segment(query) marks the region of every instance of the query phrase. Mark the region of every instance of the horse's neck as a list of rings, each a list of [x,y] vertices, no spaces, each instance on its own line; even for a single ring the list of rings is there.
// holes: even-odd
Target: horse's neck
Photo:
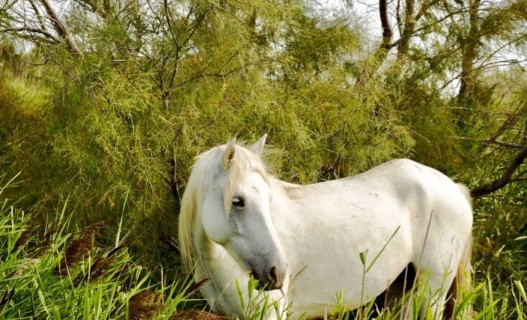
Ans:
[[[272,206],[273,214],[275,218],[280,220],[277,224],[287,223],[281,219],[283,218],[288,221],[297,217],[302,209],[303,203],[306,197],[305,192],[306,186],[286,182],[276,179],[272,179],[270,182],[273,195]]]
[[[206,236],[203,229],[200,224],[194,231],[194,245],[196,249],[196,264],[194,267],[194,280],[197,282],[205,280],[204,284],[200,288],[201,293],[215,312],[229,314],[241,314],[235,283],[237,276],[245,273],[241,268],[221,245],[215,243]]]
[[[196,249],[196,263],[194,275],[197,282],[206,278],[215,279],[215,287],[220,288],[224,287],[227,283],[232,280],[232,274],[237,271],[241,274],[245,273],[235,260],[230,255],[224,247],[214,242],[207,237],[200,223],[194,231],[194,245]]]

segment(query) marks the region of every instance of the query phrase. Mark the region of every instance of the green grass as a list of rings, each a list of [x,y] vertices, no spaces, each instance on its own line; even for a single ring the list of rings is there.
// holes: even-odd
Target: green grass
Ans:
[[[100,229],[105,227],[101,222],[73,233],[69,232],[67,202],[54,219],[45,225],[38,226],[31,223],[31,216],[4,201],[1,206],[0,223],[0,319],[127,319],[166,318],[170,315],[175,315],[186,304],[190,283],[188,279],[169,279],[160,272],[161,277],[154,277],[152,271],[146,270],[132,260],[129,253],[128,242],[124,237],[115,239],[116,245],[110,248],[104,247],[97,243],[97,236]]]
[[[101,222],[76,230],[68,218],[75,212],[70,212],[67,200],[54,217],[44,224],[33,223],[30,216],[7,199],[0,203],[0,319],[200,319],[220,319],[204,311],[206,305],[195,292],[197,288],[191,284],[190,277],[182,274],[169,278],[163,270],[148,270],[132,259],[127,232],[118,226],[112,246],[103,246],[97,241],[101,231],[107,227]],[[525,289],[525,280],[512,279],[505,283],[496,283],[488,273],[486,278],[477,280],[473,288],[464,293],[456,313],[458,319],[466,318],[465,314],[470,313],[472,319],[527,319],[527,297]],[[403,312],[404,299],[393,307],[377,310],[373,302],[352,313],[345,313],[346,307],[336,295],[336,306],[326,319],[370,319],[375,314],[377,319],[400,319]],[[258,295],[245,306],[247,320],[261,320],[275,306]],[[414,296],[414,310],[418,310],[421,302],[418,291]],[[434,318],[429,312],[426,319]],[[0,189],[1,194],[5,187]]]

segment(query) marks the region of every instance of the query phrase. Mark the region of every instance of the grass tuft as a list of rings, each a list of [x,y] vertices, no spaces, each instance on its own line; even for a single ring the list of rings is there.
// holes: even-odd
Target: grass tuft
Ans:
[[[6,200],[1,208],[0,219],[0,318],[13,319],[81,318],[88,319],[148,319],[165,318],[169,315],[183,314],[186,307],[188,290],[191,286],[188,280],[169,280],[161,271],[161,279],[153,276],[152,272],[133,261],[129,252],[130,242],[125,236],[117,241],[114,248],[106,248],[98,243],[99,231],[106,226],[103,222],[93,224],[75,233],[68,232],[69,214],[66,206],[56,214],[54,220],[45,225],[32,224],[32,216],[8,204]]]

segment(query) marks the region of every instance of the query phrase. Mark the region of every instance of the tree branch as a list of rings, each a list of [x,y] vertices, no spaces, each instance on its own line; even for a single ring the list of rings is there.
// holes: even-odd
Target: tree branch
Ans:
[[[385,60],[387,56],[390,49],[393,48],[391,41],[393,33],[390,24],[388,12],[388,7],[387,0],[379,0],[379,14],[381,23],[382,31],[382,40],[378,47],[376,48],[371,61],[364,65],[362,74],[357,81],[357,85],[361,86],[369,81],[370,78],[374,75]]]
[[[47,31],[35,28],[25,27],[18,28],[11,28],[1,29],[0,31],[13,34],[21,38],[27,39],[31,41],[44,41],[50,43],[57,43],[58,41],[54,36]],[[36,33],[42,36],[42,37],[35,36]],[[20,34],[24,32],[26,34]]]
[[[475,198],[482,197],[498,190],[502,188],[508,184],[514,181],[512,177],[514,173],[527,157],[527,141],[501,177],[491,182],[472,189],[471,192],[471,196]]]
[[[379,11],[382,29],[382,42],[381,47],[386,50],[390,50],[390,44],[393,34],[389,21],[389,19],[387,9],[387,1],[385,0],[380,0],[379,3]]]
[[[523,148],[523,145],[508,142],[496,140],[488,139],[481,139],[466,137],[456,137],[456,139],[464,141],[471,141],[481,143],[486,145],[490,145],[494,144],[500,146],[511,149],[518,149],[518,150]]]
[[[58,33],[61,38],[65,40],[71,52],[78,56],[83,56],[83,55],[76,42],[72,34],[68,30],[61,22],[57,14],[53,8],[47,0],[40,0],[44,7],[46,12],[48,15],[54,27],[56,32]]]
[[[402,29],[399,30],[400,34],[400,40],[398,46],[398,56],[403,56],[407,54],[409,47],[410,42],[410,38],[414,32],[416,22],[418,21],[413,17],[415,6],[414,0],[406,0],[405,10],[404,15],[404,20],[402,25]]]
[[[44,23],[44,21],[40,12],[40,11],[37,6],[34,2],[35,1],[31,0],[29,2],[37,18],[37,20],[41,29],[45,31],[46,31],[46,27]]]

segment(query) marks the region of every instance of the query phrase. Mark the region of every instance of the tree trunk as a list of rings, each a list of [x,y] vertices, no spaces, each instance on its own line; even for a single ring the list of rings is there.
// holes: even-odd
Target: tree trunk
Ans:
[[[460,76],[460,87],[458,95],[458,100],[460,103],[472,105],[475,101],[475,82],[476,80],[474,72],[474,63],[478,52],[479,34],[479,18],[478,13],[480,4],[480,0],[469,0],[469,6],[468,10],[470,25],[468,36],[464,37],[461,44],[462,50],[462,68]]]
[[[402,30],[400,30],[400,40],[397,47],[398,51],[397,55],[399,61],[401,57],[406,55],[408,51],[410,42],[410,37],[414,31],[416,20],[414,16],[415,3],[414,0],[406,0],[406,3],[404,11],[404,21],[402,26]]]

